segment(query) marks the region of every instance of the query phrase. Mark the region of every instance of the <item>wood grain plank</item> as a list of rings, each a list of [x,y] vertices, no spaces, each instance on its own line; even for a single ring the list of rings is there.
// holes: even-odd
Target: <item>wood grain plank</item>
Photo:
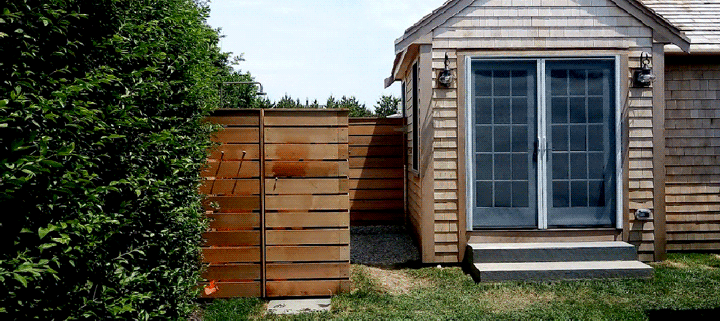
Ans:
[[[353,199],[350,203],[350,211],[361,210],[380,210],[401,209],[404,207],[402,199],[398,200],[363,200]]]
[[[228,143],[252,143],[256,144],[259,143],[259,128],[255,127],[231,127],[220,130],[212,135],[211,139],[213,142]]]
[[[305,296],[330,296],[349,291],[350,284],[349,281],[341,280],[311,280],[306,281],[268,281],[266,287],[266,292],[268,297],[282,297]]]
[[[228,161],[253,160],[259,160],[259,144],[223,144],[213,148],[209,152],[209,159]]]
[[[310,179],[290,179],[284,178],[282,179],[266,179],[265,188],[267,194],[282,194],[286,195],[291,194],[327,194],[348,193],[348,178]]]
[[[349,186],[350,190],[365,189],[402,189],[404,185],[402,179],[365,179],[349,178]]]
[[[347,176],[349,171],[348,162],[346,161],[305,161],[301,162],[297,161],[271,161],[266,162],[265,171],[266,177],[337,177]]]
[[[389,169],[383,168],[372,168],[352,169],[352,167],[349,171],[349,178],[375,178],[390,179],[395,178],[402,179],[404,176],[403,170],[393,168]]]
[[[202,171],[201,176],[204,177],[211,177],[221,179],[231,179],[254,178],[260,176],[259,161],[224,161],[220,162],[214,161],[210,161],[207,168]]]
[[[348,144],[324,144],[320,145],[300,144],[267,144],[265,147],[265,152],[266,160],[280,160],[284,161],[303,160],[346,160],[348,157]]]
[[[349,135],[353,136],[368,135],[376,136],[387,135],[398,135],[398,133],[402,133],[402,128],[396,125],[384,125],[380,124],[368,125],[363,125],[355,123],[349,126]]]
[[[227,298],[250,297],[261,297],[261,282],[217,282],[217,291],[207,296],[204,291],[201,291],[201,297],[206,298]],[[201,283],[200,286],[204,287],[208,283]]]
[[[260,247],[256,246],[247,246],[245,247],[203,247],[202,250],[203,262],[210,263],[254,263],[260,261]]]
[[[359,156],[357,157],[350,157],[349,161],[351,169],[359,169],[382,168],[392,168],[392,169],[400,172],[401,176],[403,172],[403,157],[367,157]],[[352,150],[352,146],[350,149]]]
[[[328,245],[324,246],[268,246],[266,250],[267,260],[269,262],[296,262],[341,261],[349,261],[350,256],[349,246],[345,245],[341,245],[337,246],[333,245]]]
[[[267,278],[270,280],[281,279],[285,280],[298,279],[319,279],[342,278],[349,278],[349,270],[350,264],[347,262],[343,262],[339,263],[308,263],[292,264],[272,263],[267,265]]]
[[[247,281],[260,279],[261,269],[261,265],[257,264],[224,264],[220,265],[210,265],[202,274],[202,278],[208,280],[240,281],[242,280]]]
[[[226,111],[218,111],[213,112],[212,116],[206,117],[205,121],[212,123],[223,125],[232,126],[259,126],[259,110],[248,110]]]
[[[266,110],[264,122],[266,126],[347,126],[348,122],[347,111],[326,110],[300,111],[296,112],[294,111]]]
[[[238,196],[259,195],[259,180],[247,179],[238,180],[232,179],[211,179],[202,181],[200,189],[201,193],[206,195],[210,194],[220,196]]]
[[[337,210],[348,209],[349,205],[349,199],[347,194],[340,194],[336,195],[268,195],[265,197],[266,207],[267,210]]]
[[[294,227],[298,228],[319,227],[345,227],[349,226],[349,214],[346,210],[345,212],[331,212],[309,213],[266,213],[265,223],[267,228],[287,228]]]
[[[220,213],[233,213],[240,212],[255,211],[260,209],[260,196],[208,196],[203,199],[202,203],[206,211],[214,211]],[[217,203],[217,208],[213,206],[213,203]]]
[[[226,214],[214,213],[209,213],[205,215],[209,218],[209,228],[229,230],[238,229],[252,229],[260,227],[260,222],[259,213]]]
[[[260,246],[260,231],[211,231],[203,233],[202,237],[205,239],[203,246],[220,246],[224,247],[241,246]]]
[[[264,135],[265,143],[276,144],[311,144],[348,143],[348,129],[344,127],[285,127],[270,127],[264,129]]]
[[[363,136],[357,136],[355,135],[349,136],[348,142],[350,146],[350,148],[366,146],[380,146],[384,145],[389,146],[403,146],[404,137],[403,133],[398,133],[397,135],[377,136],[373,135]]]
[[[349,244],[350,240],[350,234],[349,229],[324,229],[320,230],[270,230],[266,231],[266,245],[301,245],[340,244]]]
[[[375,157],[379,156],[394,157],[402,157],[403,153],[403,148],[400,146],[353,146],[349,151],[351,157]]]

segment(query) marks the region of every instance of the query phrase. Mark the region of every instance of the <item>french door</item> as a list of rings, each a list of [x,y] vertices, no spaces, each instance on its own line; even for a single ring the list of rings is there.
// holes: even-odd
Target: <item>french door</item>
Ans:
[[[472,210],[471,226],[476,229],[489,228],[537,228],[603,226],[614,226],[616,209],[615,64],[613,59],[577,60],[542,59],[520,60],[474,60],[468,58],[470,65],[469,71],[468,165],[468,208]]]

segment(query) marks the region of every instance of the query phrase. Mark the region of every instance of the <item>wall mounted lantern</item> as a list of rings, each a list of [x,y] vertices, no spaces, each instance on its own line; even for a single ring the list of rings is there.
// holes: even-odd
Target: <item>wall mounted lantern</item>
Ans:
[[[652,72],[650,65],[651,61],[650,53],[642,52],[640,59],[641,68],[633,68],[633,77],[632,88],[643,88],[650,87],[651,83],[655,81],[656,77]]]
[[[439,83],[445,87],[449,87],[452,84],[453,80],[453,76],[451,70],[450,72],[449,63],[449,58],[446,52],[445,56],[444,65],[444,69],[439,73],[438,78]]]

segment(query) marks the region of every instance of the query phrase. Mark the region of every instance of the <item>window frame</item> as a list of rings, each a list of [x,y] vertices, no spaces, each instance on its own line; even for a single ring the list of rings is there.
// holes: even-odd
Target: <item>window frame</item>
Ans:
[[[614,88],[615,100],[615,153],[616,171],[615,175],[616,201],[616,211],[615,229],[623,229],[624,195],[623,175],[626,170],[623,166],[623,137],[622,115],[623,103],[621,93],[625,88],[621,85],[623,56],[617,53],[582,56],[573,56],[553,54],[539,55],[513,56],[483,55],[468,53],[464,58],[464,105],[465,165],[465,191],[466,231],[473,231],[473,207],[475,199],[473,151],[472,137],[474,137],[472,114],[472,70],[472,61],[535,61],[537,68],[536,78],[537,92],[537,115],[543,114],[547,111],[545,90],[546,88],[545,65],[547,61],[589,61],[598,60],[613,61],[615,70]],[[537,230],[547,230],[547,189],[549,188],[547,180],[547,161],[538,161],[537,180],[538,191],[537,195],[538,221]],[[537,139],[539,143],[539,150],[545,150],[547,146],[547,123],[544,116],[537,119]]]
[[[411,75],[412,81],[412,145],[412,151],[411,168],[414,173],[419,175],[420,161],[419,141],[420,137],[419,128],[419,96],[419,79],[418,62],[415,62],[412,67]]]

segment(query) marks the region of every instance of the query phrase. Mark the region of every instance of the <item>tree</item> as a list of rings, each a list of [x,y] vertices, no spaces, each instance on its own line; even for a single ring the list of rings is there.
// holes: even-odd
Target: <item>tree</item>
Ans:
[[[338,108],[349,109],[349,117],[368,117],[372,116],[372,112],[366,108],[365,104],[360,104],[358,100],[353,96],[349,97],[343,96],[338,103],[333,105],[334,107],[327,107],[330,108]],[[330,99],[327,100],[330,102]]]
[[[400,98],[397,98],[391,95],[382,95],[374,107],[376,116],[382,118],[398,113],[401,100]]]
[[[199,277],[199,243],[204,229],[201,200],[197,192],[200,170],[204,165],[212,127],[201,120],[219,105],[220,82],[228,75],[228,55],[219,52],[217,31],[207,26],[208,8],[192,0],[129,1],[125,0],[11,0],[4,2],[0,20],[0,206],[5,214],[0,226],[0,319],[177,319],[192,311]]]

